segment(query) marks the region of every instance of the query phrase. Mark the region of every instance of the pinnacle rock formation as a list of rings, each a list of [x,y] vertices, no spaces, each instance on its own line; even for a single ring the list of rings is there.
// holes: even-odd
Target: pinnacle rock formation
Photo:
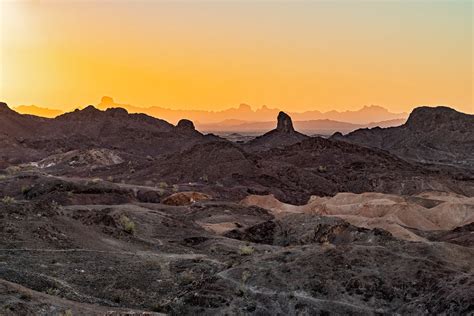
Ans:
[[[292,121],[291,117],[285,113],[281,111],[282,112],[279,112],[277,119],[278,121],[276,130],[282,132],[287,133],[291,133],[295,132]]]
[[[247,148],[251,149],[272,148],[286,146],[298,143],[304,140],[309,138],[309,136],[300,133],[296,131],[293,126],[292,120],[290,116],[283,112],[279,112],[277,119],[277,127],[261,136],[257,137],[251,141],[247,143]]]

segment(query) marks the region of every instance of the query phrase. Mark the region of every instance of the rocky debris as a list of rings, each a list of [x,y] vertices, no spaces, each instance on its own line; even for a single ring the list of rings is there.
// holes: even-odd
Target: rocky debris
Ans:
[[[2,311],[2,315],[8,316],[21,315],[83,315],[107,315],[111,316],[116,315],[148,315],[153,316],[164,315],[160,313],[148,312],[137,310],[88,304],[65,299],[52,295],[32,290],[17,284],[0,279],[0,308]]]
[[[470,223],[456,228],[450,231],[437,232],[429,234],[425,237],[433,241],[440,241],[452,243],[467,247],[474,248],[474,222]]]
[[[211,199],[212,198],[208,195],[203,193],[197,192],[177,192],[167,197],[162,200],[162,203],[168,205],[180,206],[189,205],[195,203],[199,201],[203,201]]]
[[[333,139],[343,140],[357,144],[384,149],[402,158],[421,162],[456,166],[463,168],[474,169],[474,159],[472,154],[474,150],[474,115],[461,113],[447,107],[420,107],[414,109],[405,124],[398,127],[386,128],[363,129],[357,130],[344,136],[340,135],[333,135]]]
[[[244,312],[251,315],[346,314],[440,314],[469,314],[472,309],[471,299],[474,292],[474,252],[472,248],[442,242],[420,243],[398,240],[384,231],[359,228],[337,218],[329,218],[315,214],[292,214],[274,220],[266,210],[218,201],[205,201],[186,206],[169,206],[161,204],[84,205],[58,206],[58,212],[44,213],[43,206],[30,202],[14,203],[2,208],[0,226],[0,254],[4,264],[0,265],[0,305],[11,314],[26,314],[33,309],[62,312],[69,309],[74,314],[103,314],[102,311],[159,312],[175,315],[216,314],[236,314]],[[233,232],[219,232],[203,228],[199,223],[222,224],[235,221]],[[124,215],[133,227],[133,233],[125,232]]]
[[[313,243],[338,245],[347,244],[358,241],[369,242],[383,242],[392,238],[390,234],[386,231],[377,229],[371,230],[363,228],[359,228],[351,225],[347,222],[340,219],[325,217],[309,214],[288,214],[281,218],[261,223],[245,229],[236,229],[226,233],[225,236],[255,243],[264,243],[274,245],[285,246],[304,245]]]
[[[87,166],[89,168],[95,168],[101,166],[107,166],[124,163],[124,160],[117,153],[111,150],[100,148],[101,149],[79,150],[73,150],[65,153],[53,155],[39,161],[30,163],[31,166],[36,166],[43,169],[46,168],[65,168],[70,167],[74,168]]]

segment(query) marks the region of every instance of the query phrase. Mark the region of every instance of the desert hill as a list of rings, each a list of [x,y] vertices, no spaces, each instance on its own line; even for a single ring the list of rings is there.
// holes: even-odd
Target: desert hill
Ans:
[[[1,113],[0,135],[4,135],[2,139],[4,150],[1,154],[1,158],[6,161],[28,162],[44,158],[51,154],[78,149],[99,148],[104,148],[121,151],[141,156],[154,155],[179,151],[207,141],[219,141],[219,138],[211,135],[204,135],[195,130],[185,119],[175,126],[165,121],[142,114],[129,114],[125,109],[115,108],[101,111],[91,106],[61,115],[53,119],[46,119],[28,115],[21,115],[10,109],[4,103],[0,109]],[[21,152],[14,153],[10,156],[5,154],[9,148],[22,148]]]
[[[474,115],[465,114],[446,107],[421,107],[413,110],[406,123],[399,127],[385,128],[361,129],[344,136],[337,134],[333,138],[347,141],[366,146],[381,148],[406,159],[428,163],[452,165],[473,169],[474,165]]]

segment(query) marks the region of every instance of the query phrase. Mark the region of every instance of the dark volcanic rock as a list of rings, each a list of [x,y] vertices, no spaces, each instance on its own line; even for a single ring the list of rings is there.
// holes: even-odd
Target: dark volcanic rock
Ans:
[[[191,131],[195,131],[195,127],[193,122],[189,120],[185,119],[181,119],[176,126],[178,128],[181,130],[183,130],[187,131],[187,130]]]
[[[0,114],[4,115],[9,114],[16,113],[8,107],[7,103],[1,102],[0,103]]]
[[[310,137],[294,130],[293,124],[290,116],[283,112],[280,112],[277,118],[277,128],[261,136],[255,138],[244,145],[245,148],[250,151],[258,151],[271,148],[288,146],[302,141]]]
[[[276,130],[282,132],[287,133],[291,133],[295,132],[292,121],[290,116],[283,112],[279,112],[277,119],[277,126]]]
[[[402,126],[389,128],[360,129],[345,136],[339,135],[333,135],[333,139],[343,140],[366,146],[381,148],[401,157],[407,159],[428,163],[451,165],[465,168],[474,169],[474,115],[464,114],[447,107],[421,107],[414,109],[406,123]]]
[[[126,110],[121,108],[112,108],[102,111],[91,105],[82,110],[78,109],[72,112],[61,115],[54,119],[45,119],[28,115],[21,115],[9,109],[5,104],[1,110],[9,115],[0,114],[0,135],[6,135],[4,142],[3,151],[6,160],[19,160],[23,162],[35,161],[50,155],[77,149],[104,148],[125,152],[129,154],[143,156],[178,152],[189,148],[197,144],[205,143],[211,140],[217,140],[220,138],[213,136],[204,136],[192,128],[192,123],[183,121],[178,128],[165,121],[142,114],[128,114]],[[21,146],[14,143],[21,137]],[[176,133],[177,130],[185,133]]]

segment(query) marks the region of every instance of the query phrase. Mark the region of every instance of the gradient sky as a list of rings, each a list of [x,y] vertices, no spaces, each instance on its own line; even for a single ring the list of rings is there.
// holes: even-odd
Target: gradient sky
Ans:
[[[0,1],[0,99],[12,105],[29,104],[66,109],[98,102],[103,95],[113,96],[117,102],[143,106],[155,105],[178,109],[200,109],[217,110],[245,103],[256,107],[264,104],[294,111],[335,109],[339,110],[358,109],[364,105],[379,104],[393,111],[408,111],[419,105],[448,105],[465,112],[474,113],[473,70],[473,1],[358,1],[354,0],[316,1],[173,1]]]

